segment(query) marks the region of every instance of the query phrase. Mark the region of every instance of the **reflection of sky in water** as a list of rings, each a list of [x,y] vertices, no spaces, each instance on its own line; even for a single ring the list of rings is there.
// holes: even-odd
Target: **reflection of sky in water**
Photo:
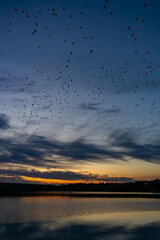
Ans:
[[[108,240],[117,239],[121,240],[132,239],[136,239],[140,240],[146,239],[159,240],[160,232],[160,200],[156,199],[109,199],[87,198],[73,198],[51,197],[28,197],[24,198],[0,198],[0,210],[1,214],[0,219],[0,239],[7,240],[21,239],[25,240],[34,239],[44,240],[59,239],[101,239],[110,239]]]

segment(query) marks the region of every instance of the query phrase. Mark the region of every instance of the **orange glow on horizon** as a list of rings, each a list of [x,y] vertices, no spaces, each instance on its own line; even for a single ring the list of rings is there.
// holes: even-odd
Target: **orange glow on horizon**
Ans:
[[[89,180],[91,181],[79,180],[69,180],[53,179],[49,179],[37,178],[31,177],[21,176],[22,180],[29,181],[33,183],[34,182],[44,184],[68,184],[85,183],[87,184],[92,183],[97,183],[97,184],[101,182],[108,183],[115,183],[114,181],[105,181],[95,180],[93,181]],[[155,180],[155,178],[138,178],[140,179],[135,179],[136,182],[136,180],[139,181],[143,181],[147,180],[145,181]],[[116,183],[123,183],[117,181]]]
[[[99,183],[99,181],[90,181],[88,182],[84,180],[69,180],[53,179],[48,179],[38,178],[30,177],[22,176],[21,178],[24,180],[34,182],[38,182],[44,184],[65,184],[74,183],[72,184],[77,183],[92,183],[90,182],[94,183],[92,182],[96,183]]]

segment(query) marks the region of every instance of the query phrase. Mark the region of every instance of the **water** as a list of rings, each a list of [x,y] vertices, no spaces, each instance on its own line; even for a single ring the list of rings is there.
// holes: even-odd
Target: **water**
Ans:
[[[15,240],[19,239],[26,240],[59,240],[63,239],[68,240],[86,240],[84,239],[91,240],[105,240],[125,240],[129,239],[134,240],[160,240],[160,199],[112,198],[87,198],[89,197],[80,198],[56,196],[43,196],[41,197],[0,197],[0,239],[5,240]]]

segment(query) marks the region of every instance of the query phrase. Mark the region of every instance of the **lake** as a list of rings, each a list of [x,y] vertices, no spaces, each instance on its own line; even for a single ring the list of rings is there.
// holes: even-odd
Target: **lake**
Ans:
[[[5,240],[15,240],[19,239],[26,240],[59,240],[63,239],[68,240],[86,240],[105,240],[125,240],[129,239],[134,240],[160,240],[160,199],[132,198],[97,198],[83,197],[53,196],[43,196],[29,197],[0,197],[0,239]]]

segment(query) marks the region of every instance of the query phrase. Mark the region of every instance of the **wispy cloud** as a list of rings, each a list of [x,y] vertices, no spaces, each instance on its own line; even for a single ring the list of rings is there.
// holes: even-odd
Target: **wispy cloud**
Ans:
[[[84,103],[86,102],[78,104],[77,108],[85,111],[96,111],[100,113],[119,113],[121,111],[120,108],[109,108],[111,109],[107,108],[109,109],[102,108],[101,103]]]

